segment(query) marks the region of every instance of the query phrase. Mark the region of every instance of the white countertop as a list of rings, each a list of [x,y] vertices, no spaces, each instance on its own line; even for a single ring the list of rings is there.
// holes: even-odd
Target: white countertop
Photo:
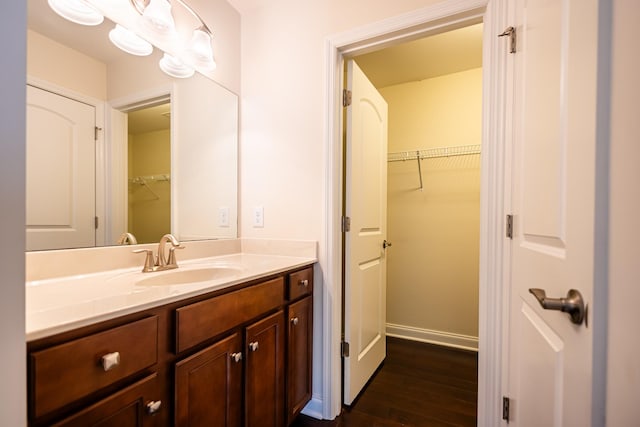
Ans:
[[[312,264],[317,259],[310,257],[238,253],[232,254],[180,261],[178,269],[143,274],[140,267],[121,269],[41,280],[34,280],[26,283],[26,340],[31,341],[124,315],[174,302],[270,275]],[[142,281],[150,278],[203,269],[216,269],[211,279],[174,285],[164,285],[146,284]]]

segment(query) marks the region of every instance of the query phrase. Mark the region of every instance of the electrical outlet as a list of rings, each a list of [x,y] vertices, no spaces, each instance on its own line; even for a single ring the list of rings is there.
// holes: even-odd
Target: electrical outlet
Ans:
[[[260,228],[264,227],[264,208],[261,206],[255,206],[253,210],[253,227],[256,228]]]
[[[227,207],[220,207],[218,213],[218,226],[221,227],[229,227],[229,208]]]

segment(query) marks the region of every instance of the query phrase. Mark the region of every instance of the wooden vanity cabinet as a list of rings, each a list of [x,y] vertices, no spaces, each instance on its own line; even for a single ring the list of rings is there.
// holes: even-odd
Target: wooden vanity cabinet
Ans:
[[[235,286],[206,295],[191,298],[28,343],[29,370],[28,374],[29,422],[30,427],[52,426],[66,427],[85,426],[143,427],[178,426],[201,427],[287,427],[311,398],[313,290],[313,267],[309,266],[265,279]],[[119,352],[119,362],[112,368],[106,370],[103,356]]]
[[[100,427],[126,427],[163,426],[160,418],[154,419],[150,412],[161,409],[162,402],[151,400],[158,385],[157,375],[155,373],[120,391],[53,425],[53,427],[85,427],[89,426]]]
[[[313,313],[312,297],[308,296],[292,304],[287,308],[288,317],[287,386],[287,425],[291,424],[295,418],[309,401],[312,393],[312,347],[313,327],[312,323]]]
[[[242,415],[242,341],[239,333],[235,333],[230,336],[176,363],[175,368],[175,423],[176,427],[199,426],[219,427],[240,426]]]
[[[245,340],[247,348],[245,385],[245,427],[280,427],[284,426],[285,376],[285,339],[284,312],[281,310],[274,314],[249,326],[245,330]]]

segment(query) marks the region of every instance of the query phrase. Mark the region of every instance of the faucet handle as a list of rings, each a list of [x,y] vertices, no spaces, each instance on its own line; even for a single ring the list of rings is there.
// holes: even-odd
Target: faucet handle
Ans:
[[[137,249],[132,251],[134,253],[146,253],[146,256],[144,266],[142,272],[147,272],[154,271],[155,263],[153,250],[149,249]]]
[[[169,254],[168,258],[167,265],[172,266],[176,266],[177,268],[177,262],[175,254],[175,250],[178,249],[183,249],[186,247],[182,245],[177,245],[169,248]]]

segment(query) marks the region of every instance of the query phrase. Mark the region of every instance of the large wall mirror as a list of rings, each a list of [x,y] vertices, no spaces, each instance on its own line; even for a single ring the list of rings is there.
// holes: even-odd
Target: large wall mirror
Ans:
[[[197,73],[188,79],[175,79],[164,74],[157,66],[162,54],[156,49],[152,55],[144,57],[131,56],[111,45],[108,35],[114,24],[108,20],[95,27],[81,26],[62,19],[49,8],[46,0],[28,0],[27,105],[27,250],[38,250],[89,247],[130,243],[131,239],[122,239],[124,233],[132,233],[139,243],[157,242],[163,234],[171,232],[182,241],[237,237],[238,96],[212,80]]]

